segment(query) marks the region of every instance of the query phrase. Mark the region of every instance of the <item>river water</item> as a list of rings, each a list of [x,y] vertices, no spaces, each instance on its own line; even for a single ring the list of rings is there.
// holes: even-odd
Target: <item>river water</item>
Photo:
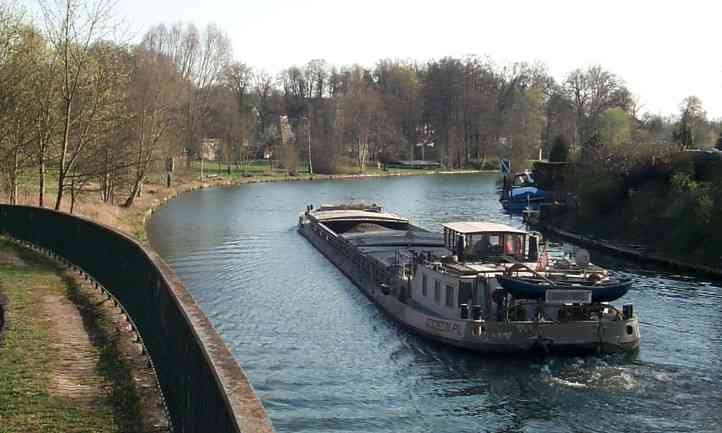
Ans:
[[[520,226],[522,222],[503,213],[496,197],[495,175],[468,175],[256,184],[191,192],[169,203],[154,214],[148,229],[152,245],[169,263],[220,332],[249,377],[279,432],[722,432],[722,290],[718,283],[643,267],[592,253],[594,261],[635,280],[633,288],[619,303],[633,303],[641,322],[642,344],[638,354],[542,358],[485,356],[437,345],[410,334],[380,313],[341,273],[294,230],[298,214],[306,205],[350,200],[376,202],[422,226],[438,231],[441,223],[456,220],[487,220]]]

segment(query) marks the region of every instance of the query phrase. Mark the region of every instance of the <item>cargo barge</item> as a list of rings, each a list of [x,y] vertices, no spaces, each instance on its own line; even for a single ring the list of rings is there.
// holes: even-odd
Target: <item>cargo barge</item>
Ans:
[[[543,263],[538,235],[501,224],[477,222],[444,223],[444,233],[435,233],[414,225],[401,216],[385,212],[378,206],[347,205],[314,207],[310,205],[299,217],[298,231],[358,286],[366,296],[391,317],[415,333],[442,343],[479,352],[626,352],[638,349],[640,341],[639,323],[630,304],[620,310],[605,302],[592,302],[591,284],[609,278],[606,271],[587,263]],[[552,285],[543,298],[526,299],[503,288],[497,280],[497,276],[531,278],[565,280],[565,290]],[[591,281],[579,286],[573,281]]]

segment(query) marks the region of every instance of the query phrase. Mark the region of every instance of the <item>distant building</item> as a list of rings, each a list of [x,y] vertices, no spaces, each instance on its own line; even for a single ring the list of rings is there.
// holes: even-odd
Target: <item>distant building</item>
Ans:
[[[222,153],[223,147],[221,139],[215,138],[205,138],[201,140],[200,151],[200,159],[210,161],[214,161],[218,159],[222,159]]]

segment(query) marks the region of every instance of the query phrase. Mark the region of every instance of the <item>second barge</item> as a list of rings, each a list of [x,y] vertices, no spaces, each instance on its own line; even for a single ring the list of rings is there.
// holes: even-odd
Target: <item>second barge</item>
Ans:
[[[509,275],[539,277],[554,275],[574,281],[599,281],[609,279],[607,272],[590,264],[549,264],[540,259],[538,235],[501,224],[473,222],[445,223],[443,235],[412,225],[406,218],[382,211],[381,207],[355,205],[323,206],[315,210],[310,204],[299,218],[298,231],[354,282],[364,294],[390,316],[418,334],[446,344],[481,352],[525,352],[538,350],[544,352],[615,352],[637,350],[640,342],[639,323],[630,304],[621,311],[607,303],[593,302],[591,291],[572,288],[548,290],[544,299],[518,299],[498,284],[496,276]]]

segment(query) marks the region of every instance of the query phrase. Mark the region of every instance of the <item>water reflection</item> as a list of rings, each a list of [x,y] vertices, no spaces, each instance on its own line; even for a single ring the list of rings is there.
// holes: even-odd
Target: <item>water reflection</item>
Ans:
[[[394,178],[347,181],[262,184],[194,192],[170,203],[155,214],[149,227],[152,244],[173,267],[215,325],[248,374],[279,432],[438,432],[721,431],[722,379],[722,292],[716,284],[595,255],[592,259],[636,281],[622,302],[634,303],[641,319],[642,345],[638,355],[564,358],[486,357],[431,343],[405,331],[380,313],[340,272],[295,232],[296,214],[306,205],[351,200],[376,202],[432,230],[449,220],[487,220],[521,226],[521,220],[503,214],[497,200],[494,175]]]

